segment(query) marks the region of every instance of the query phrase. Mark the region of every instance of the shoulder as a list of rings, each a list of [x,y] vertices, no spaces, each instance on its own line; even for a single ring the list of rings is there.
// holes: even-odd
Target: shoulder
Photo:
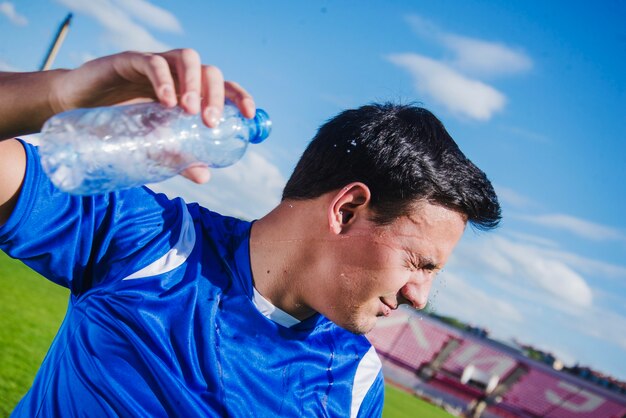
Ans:
[[[242,242],[247,241],[250,232],[251,222],[228,216],[212,211],[195,203],[190,203],[187,207],[194,221],[199,224],[205,237],[208,238],[216,244],[220,253],[227,252],[231,253],[235,251],[241,246]]]

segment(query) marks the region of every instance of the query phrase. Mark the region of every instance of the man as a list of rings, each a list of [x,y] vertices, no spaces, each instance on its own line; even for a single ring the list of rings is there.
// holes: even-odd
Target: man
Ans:
[[[14,139],[0,143],[0,249],[72,291],[68,314],[31,388],[13,413],[17,416],[304,416],[369,417],[381,415],[384,388],[379,359],[363,335],[401,303],[424,307],[434,275],[442,268],[469,221],[482,229],[495,227],[501,215],[497,199],[486,176],[467,160],[432,113],[416,107],[385,104],[343,112],[321,128],[301,158],[276,209],[252,224],[138,188],[104,195],[80,197],[59,193],[42,173],[35,148]],[[178,103],[189,113],[201,112],[206,124],[214,126],[226,96],[249,118],[254,114],[254,104],[248,93],[235,83],[225,82],[217,68],[202,65],[193,50],[178,50],[160,54],[125,53],[95,60],[73,71],[1,75],[0,133],[3,138],[37,131],[45,119],[60,110],[118,103],[137,98],[152,98],[170,107]],[[198,183],[209,179],[206,167],[194,167],[183,174]]]

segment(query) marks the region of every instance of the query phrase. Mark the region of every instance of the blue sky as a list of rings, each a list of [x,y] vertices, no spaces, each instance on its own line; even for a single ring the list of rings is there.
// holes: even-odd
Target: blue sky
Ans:
[[[488,328],[494,337],[507,340],[513,337],[557,354],[566,364],[581,363],[626,380],[626,111],[626,3],[619,1],[588,2],[500,1],[234,1],[58,0],[0,1],[0,70],[29,71],[38,69],[57,27],[69,11],[75,12],[72,27],[53,67],[74,67],[91,58],[127,49],[151,51],[179,47],[197,48],[205,62],[220,66],[226,77],[244,84],[273,119],[275,129],[267,142],[254,148],[234,167],[214,171],[212,183],[198,187],[177,178],[153,187],[173,195],[181,195],[224,213],[253,218],[261,216],[278,202],[281,189],[305,146],[321,123],[341,110],[374,101],[420,102],[441,119],[464,151],[494,182],[505,211],[502,226],[494,233],[467,232],[440,279],[431,299],[434,310]]]

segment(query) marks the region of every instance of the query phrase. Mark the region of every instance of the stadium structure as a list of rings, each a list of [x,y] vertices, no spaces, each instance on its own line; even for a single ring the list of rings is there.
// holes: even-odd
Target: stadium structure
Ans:
[[[475,332],[465,332],[426,314],[407,308],[401,308],[388,317],[379,319],[378,325],[368,336],[380,356],[387,381],[402,387],[425,399],[442,406],[453,414],[475,418],[547,417],[552,418],[626,418],[626,394],[621,390],[611,390],[581,377],[555,368],[525,356],[521,351],[484,337]]]

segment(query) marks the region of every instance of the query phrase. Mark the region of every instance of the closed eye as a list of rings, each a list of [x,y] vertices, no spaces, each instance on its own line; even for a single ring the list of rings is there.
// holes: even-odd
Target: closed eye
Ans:
[[[421,266],[421,269],[431,272],[437,270],[438,268],[437,266],[431,263]]]
[[[421,259],[420,257],[419,269],[420,269],[429,273],[437,273],[441,270],[441,266],[440,266],[431,259],[430,258],[422,257]]]
[[[428,273],[437,272],[441,269],[439,266],[429,258],[423,257],[419,257],[409,252],[406,261],[406,267],[411,271],[415,271],[420,270],[428,272]]]

